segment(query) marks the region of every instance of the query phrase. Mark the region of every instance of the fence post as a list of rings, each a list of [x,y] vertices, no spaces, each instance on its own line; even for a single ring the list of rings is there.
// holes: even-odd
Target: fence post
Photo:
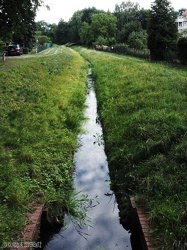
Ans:
[[[2,60],[5,61],[5,55],[7,54],[3,53],[2,56]]]

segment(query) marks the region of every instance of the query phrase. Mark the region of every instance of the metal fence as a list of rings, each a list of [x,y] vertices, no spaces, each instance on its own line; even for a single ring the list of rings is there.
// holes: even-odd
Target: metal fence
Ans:
[[[49,48],[53,46],[53,44],[51,43],[46,43],[45,45],[39,46],[37,48],[37,53],[41,53],[40,52]]]

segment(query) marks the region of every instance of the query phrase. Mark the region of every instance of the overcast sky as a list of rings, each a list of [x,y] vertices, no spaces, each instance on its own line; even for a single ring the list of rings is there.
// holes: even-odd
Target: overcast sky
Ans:
[[[65,21],[69,21],[75,11],[90,7],[95,7],[96,9],[108,11],[109,9],[112,13],[113,12],[116,4],[120,5],[123,1],[121,0],[83,0],[79,1],[75,0],[65,0],[67,1],[59,0],[44,0],[44,3],[49,5],[50,7],[50,11],[45,8],[46,7],[41,7],[37,13],[36,20],[36,21],[40,21],[43,20],[46,22],[51,24],[54,23],[58,24],[61,18]],[[178,10],[182,8],[186,8],[187,10],[187,0],[170,0],[172,7],[176,10]],[[151,8],[151,3],[155,1],[153,0],[134,0],[133,3],[139,3],[140,7],[140,8],[149,9]],[[123,2],[127,2],[127,0],[126,0]]]

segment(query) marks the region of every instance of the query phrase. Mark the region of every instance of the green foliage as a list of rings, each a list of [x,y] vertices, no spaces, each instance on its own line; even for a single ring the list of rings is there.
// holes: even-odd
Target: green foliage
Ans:
[[[88,46],[92,44],[92,40],[93,40],[92,34],[88,29],[88,28],[85,24],[85,22],[89,26],[91,23],[91,18],[93,14],[100,13],[105,13],[104,11],[98,10],[94,7],[90,8],[84,8],[86,9],[76,11],[73,15],[68,22],[66,22],[62,19],[57,26],[55,34],[56,39],[55,40],[57,44],[63,44],[70,43],[79,44],[83,43]],[[88,37],[85,36],[89,34]]]
[[[23,54],[28,54],[29,52],[29,48],[25,47],[23,49]]]
[[[136,21],[137,19],[136,13],[139,11],[139,5],[138,3],[134,3],[130,1],[126,1],[126,2],[123,1],[120,5],[116,4],[115,7],[114,15],[117,17],[118,23],[118,30],[120,30],[121,31],[124,25],[132,21]]]
[[[142,30],[141,23],[138,21],[132,21],[130,22],[129,22],[123,26],[123,28],[121,32],[119,32],[118,38],[120,42],[124,43],[127,42],[129,36],[133,31],[136,32],[140,32]]]
[[[53,43],[57,42],[55,40],[55,35],[57,27],[57,25],[55,24],[49,24],[44,21],[38,21],[40,22],[36,22],[36,31],[42,33],[40,34],[48,37],[49,37],[52,42]]]
[[[89,24],[91,23],[91,18],[93,14],[105,13],[104,11],[96,9],[95,7],[90,7],[92,8],[86,8],[82,10],[82,16],[81,20],[83,22],[81,23],[86,22]]]
[[[91,29],[91,25],[87,24],[89,23],[84,22],[80,31],[80,39],[81,43],[86,45],[87,46],[91,46],[94,40],[94,37],[93,33]]]
[[[99,36],[96,41],[95,44],[98,45],[108,45],[108,43],[107,39],[101,36]]]
[[[91,23],[84,22],[82,27],[80,33],[81,42],[85,45],[89,46],[96,42],[97,41],[99,37],[103,39],[106,39],[108,45],[110,39],[113,37],[115,37],[116,31],[116,22],[117,20],[115,16],[111,14],[101,13],[97,14],[93,14],[91,17]]]
[[[15,2],[14,0],[9,0],[11,1],[1,1],[0,6],[0,36],[4,42],[8,42],[13,41],[14,43],[18,43],[23,46],[23,45],[27,47],[32,47],[32,41],[34,37],[34,26],[35,28],[34,20],[37,8],[43,2],[39,0],[19,0]]]
[[[172,8],[169,1],[167,0],[155,0],[155,1],[152,5],[152,9],[151,9],[149,22],[148,31],[148,48],[150,49],[151,55],[151,59],[154,60],[165,60],[168,58],[165,58],[165,53],[172,52],[176,50],[177,38],[177,27],[175,21],[176,17]]]
[[[187,126],[186,122],[187,116],[187,106],[186,101],[187,91],[187,85],[186,83],[187,75],[186,71],[179,68],[174,68],[160,64],[151,64],[143,60],[122,56],[123,61],[108,55],[102,55],[92,51],[82,49],[81,54],[87,58],[93,65],[93,71],[95,79],[95,88],[97,94],[100,118],[103,126],[105,145],[105,149],[108,157],[110,173],[113,188],[124,198],[127,194],[140,197],[146,206],[152,228],[152,236],[156,243],[156,249],[170,249],[174,246],[179,246],[184,247],[187,237],[186,219],[187,185],[187,172],[186,168],[187,160],[187,136],[186,138]]]
[[[77,44],[80,44],[80,36],[79,31],[80,33],[81,28],[83,21],[82,23],[82,18],[84,11],[85,10],[79,11],[79,10],[75,12],[74,12],[73,16],[70,19],[68,23],[68,34],[67,38],[69,42]]]
[[[99,36],[103,36],[104,38],[109,39],[110,37],[114,37],[116,32],[116,24],[117,20],[115,16],[111,14],[105,14],[99,13],[101,14],[93,14],[91,19],[92,21],[91,25],[93,32],[94,36],[94,40],[96,40]]]
[[[182,38],[180,39],[179,40],[177,45],[178,57],[179,59],[182,64],[186,64],[187,62],[187,38]]]
[[[88,198],[88,195],[81,192],[75,193],[74,191],[69,194],[67,199],[64,201],[66,201],[65,208],[66,213],[71,221],[75,224],[74,225],[79,227],[79,229],[84,225],[91,226],[90,221],[91,223],[90,218],[85,216],[88,210],[92,205],[93,200]],[[76,230],[78,230],[77,227]]]
[[[68,41],[68,31],[69,27],[68,23],[63,20],[60,20],[60,21],[57,26],[55,33],[55,42],[58,44],[63,45],[61,44],[66,44]]]
[[[6,49],[6,43],[4,43],[4,42],[0,40],[0,53],[4,52]]]
[[[138,32],[133,31],[129,36],[128,39],[128,43],[130,48],[141,49],[146,49],[147,47],[147,32],[143,30]]]
[[[83,118],[83,112],[86,90],[86,84],[87,64],[77,53],[65,48],[54,47],[52,57],[49,52],[48,56],[37,55],[31,58],[14,59],[5,61],[0,67],[0,76],[1,80],[0,85],[0,154],[0,212],[0,245],[6,241],[11,241],[19,232],[24,225],[26,208],[28,210],[28,204],[34,199],[44,202],[50,207],[54,204],[58,212],[62,212],[62,208],[67,209],[65,201],[69,199],[70,191],[72,188],[73,162],[73,154],[77,144],[77,136],[80,131],[80,125]],[[72,207],[71,209],[76,211],[76,208]],[[58,50],[59,52],[53,55]]]
[[[68,22],[65,22],[62,18],[57,26],[48,24],[46,22],[42,21],[36,23],[36,30],[41,31],[43,35],[50,37],[52,41],[58,44],[64,44],[71,43],[79,45],[80,44],[88,46],[88,47],[99,42],[101,43],[100,38],[104,39],[104,45],[113,45],[117,42],[119,43],[123,42],[127,42],[128,36],[133,31],[139,31],[143,29],[146,30],[147,26],[147,21],[148,11],[139,8],[138,4],[127,1],[128,2],[123,2],[118,6],[117,4],[115,9],[114,14],[100,10],[96,9],[95,7],[82,9],[75,12]]]
[[[114,46],[114,49],[116,53],[122,54],[126,54],[127,52],[128,47],[129,49],[129,45],[125,44],[118,44]]]
[[[50,37],[47,36],[41,33],[43,32],[40,31],[36,31],[35,39],[39,41],[37,42],[41,45],[44,45],[46,43],[51,43]]]

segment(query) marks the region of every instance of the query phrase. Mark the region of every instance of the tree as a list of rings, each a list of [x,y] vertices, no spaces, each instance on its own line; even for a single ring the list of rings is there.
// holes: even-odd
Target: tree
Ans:
[[[66,22],[62,19],[61,19],[57,26],[55,35],[56,39],[56,43],[59,44],[65,44],[70,41],[68,41],[69,23],[67,22]]]
[[[39,45],[44,45],[46,43],[51,43],[50,37],[49,37],[45,35],[43,35],[41,31],[36,31],[35,35],[36,33],[36,37],[35,37],[38,42]]]
[[[148,48],[150,49],[151,59],[154,60],[166,60],[169,54],[174,53],[172,52],[176,51],[177,37],[178,32],[177,31],[177,26],[175,22],[176,17],[172,8],[169,1],[165,0],[155,0],[151,7],[149,22],[148,29]]]
[[[124,25],[122,30],[120,30],[122,31],[118,33],[118,41],[121,43],[126,43],[130,34],[134,31],[134,32],[138,32],[142,30],[142,27],[140,22],[138,21],[131,21],[129,22]]]
[[[32,42],[33,37],[34,39],[35,24],[34,20],[38,6],[40,6],[42,2],[42,0],[0,0],[0,36],[2,40],[8,42],[12,40],[17,43],[19,43],[28,47],[30,47]]]
[[[91,46],[94,41],[94,37],[91,27],[91,25],[86,22],[84,22],[81,29],[80,34],[81,43],[89,47],[90,46]]]
[[[180,33],[183,37],[187,37],[187,29],[185,29]]]
[[[36,29],[37,31],[41,31],[42,36],[43,35],[46,35],[47,31],[48,33],[49,28],[49,24],[47,23],[43,20],[36,22]]]
[[[80,35],[79,35],[82,25],[82,18],[83,12],[82,10],[80,11],[75,11],[73,15],[69,21],[69,28],[67,40],[68,38],[69,42],[77,44],[80,44]]]
[[[187,38],[182,38],[180,39],[179,40],[177,45],[178,53],[178,57],[181,63],[183,64],[187,64]]]
[[[41,32],[40,35],[49,37],[52,43],[56,42],[55,41],[55,34],[57,26],[55,23],[53,24],[46,23],[46,22],[42,20],[43,21],[40,21],[36,22],[36,30],[37,32]]]
[[[91,19],[91,23],[84,22],[80,32],[80,35],[82,44],[84,44],[88,46],[92,45],[93,43],[97,41],[99,37],[103,37],[101,38],[109,43],[111,39],[115,37],[116,35],[116,31],[117,27],[116,26],[117,20],[115,16],[111,14],[104,13],[100,13],[98,14],[92,14]]]
[[[68,40],[73,43],[80,44],[83,38],[79,38],[81,33],[83,37],[84,36],[86,28],[84,23],[87,22],[85,23],[91,24],[91,18],[93,14],[104,13],[104,11],[102,11],[98,10],[94,7],[90,8],[86,8],[82,10],[74,12],[73,16],[72,17],[69,22],[69,27]],[[84,44],[90,44],[90,41],[88,41],[92,38],[86,38],[86,43]],[[84,32],[82,34],[81,29],[83,27]]]
[[[185,12],[187,10],[184,8],[180,9],[179,8],[178,15],[181,16],[182,16],[183,12]]]
[[[98,14],[93,14],[91,20],[92,18],[92,22],[91,25],[94,37],[94,41],[96,41],[99,36],[101,36],[106,39],[111,39],[109,38],[114,37],[116,36],[117,26],[117,19],[114,15],[105,13],[102,13]]]
[[[137,19],[136,13],[139,11],[139,5],[138,3],[134,3],[130,1],[126,1],[128,2],[123,2],[119,5],[116,4],[114,14],[117,18],[117,27],[120,32],[122,30],[124,25],[132,21],[138,20]]]
[[[140,9],[142,10],[137,11],[136,14],[136,20],[140,22],[142,27],[142,29],[147,30],[148,21],[149,13],[150,15],[150,10]]]
[[[97,8],[94,7],[90,8],[86,8],[82,10],[82,23],[84,22],[88,22],[86,23],[91,24],[91,16],[94,14],[104,13],[104,11],[96,9]]]
[[[130,48],[141,49],[146,49],[147,47],[147,32],[144,30],[142,30],[138,32],[133,31],[129,36],[128,39],[128,44]]]

